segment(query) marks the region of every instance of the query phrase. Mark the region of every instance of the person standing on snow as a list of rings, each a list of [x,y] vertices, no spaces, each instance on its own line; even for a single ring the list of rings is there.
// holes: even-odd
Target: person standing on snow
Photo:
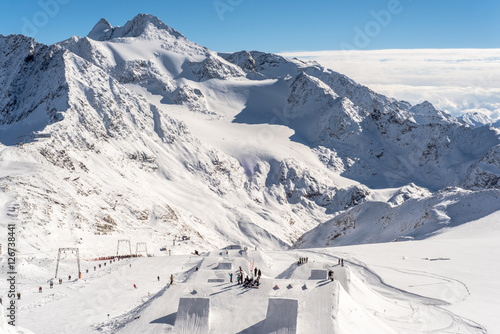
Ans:
[[[174,277],[173,274],[171,274],[170,279],[170,285],[172,285],[174,281]]]
[[[329,270],[328,275],[328,279],[332,281],[334,280],[334,274],[333,270]]]
[[[157,277],[158,281],[160,281],[160,277],[159,276]]]
[[[258,275],[256,276],[261,277],[261,271],[259,268],[258,273]]]
[[[230,283],[233,283],[233,274],[231,273],[229,273],[230,281]]]

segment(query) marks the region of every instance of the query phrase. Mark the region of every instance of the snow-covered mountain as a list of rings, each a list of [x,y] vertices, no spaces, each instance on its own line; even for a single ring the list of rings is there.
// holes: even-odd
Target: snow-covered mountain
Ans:
[[[155,249],[172,242],[175,236],[191,236],[185,248],[210,249],[235,242],[267,248],[285,248],[289,246],[333,245],[324,238],[343,244],[394,240],[409,236],[419,239],[449,224],[460,224],[468,214],[474,220],[500,209],[500,162],[498,155],[500,129],[470,126],[425,102],[415,106],[380,95],[340,74],[316,64],[256,51],[219,54],[196,44],[152,15],[139,15],[121,27],[113,27],[102,18],[86,37],[74,37],[48,47],[22,35],[0,36],[0,178],[5,220],[19,222],[23,251],[53,251],[57,246],[78,245],[89,255],[111,254],[118,239],[130,238],[154,244]],[[384,226],[369,220],[373,209]]]

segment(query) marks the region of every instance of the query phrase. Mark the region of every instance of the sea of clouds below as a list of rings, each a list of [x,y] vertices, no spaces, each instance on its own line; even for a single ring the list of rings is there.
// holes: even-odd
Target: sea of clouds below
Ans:
[[[280,54],[289,58],[294,57],[305,60],[314,60],[326,67],[344,74],[379,93],[415,104],[428,100],[439,109],[446,111],[455,116],[459,116],[464,113],[476,111],[489,116],[494,120],[500,119],[500,49],[417,49],[415,50],[370,50],[285,52]]]

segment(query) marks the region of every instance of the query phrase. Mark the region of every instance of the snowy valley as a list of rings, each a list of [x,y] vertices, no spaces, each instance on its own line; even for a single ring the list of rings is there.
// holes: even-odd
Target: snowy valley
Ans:
[[[86,37],[76,37],[48,46],[22,35],[0,36],[0,210],[3,227],[15,223],[17,233],[18,271],[27,304],[20,306],[20,325],[36,333],[149,333],[179,330],[174,316],[180,299],[186,296],[211,297],[209,325],[184,329],[225,333],[258,333],[274,328],[265,315],[267,298],[295,298],[299,301],[295,327],[297,333],[393,333],[441,332],[477,333],[494,332],[500,325],[492,315],[476,315],[476,308],[495,305],[471,272],[459,280],[457,267],[485,252],[489,255],[500,254],[496,243],[500,197],[500,128],[449,115],[425,101],[417,105],[383,96],[320,64],[256,51],[216,53],[191,41],[153,16],[142,14],[118,28],[102,18]],[[145,242],[150,256],[110,263],[108,267],[67,283],[48,296],[30,293],[52,278],[58,248],[78,246],[85,268],[93,268],[91,259],[116,255],[118,241],[126,239],[134,245]],[[244,295],[228,284],[227,271],[216,271],[216,263],[231,263],[229,272],[254,262],[265,269],[263,286]],[[325,270],[334,267],[336,282],[308,281],[311,270]],[[474,264],[472,271],[486,270],[492,275],[500,273],[488,256]],[[245,308],[226,306],[236,300],[257,311],[246,316]],[[245,319],[237,324],[223,324],[231,312]],[[303,306],[321,302],[327,305],[324,313]],[[109,291],[102,300],[89,306],[89,298],[100,300],[95,291]],[[300,266],[295,264],[300,255],[314,260]],[[71,258],[63,259],[64,272],[70,272]],[[499,291],[500,284],[489,281],[487,289]],[[168,275],[173,274],[178,285],[166,284]],[[345,257],[347,266],[337,266],[337,259]],[[238,245],[239,249],[224,253],[228,245]],[[65,312],[76,299],[75,313]],[[0,235],[0,244],[7,245],[6,233]],[[212,276],[223,282],[206,284]],[[434,258],[447,265],[434,266]],[[196,248],[203,256],[190,255]],[[141,289],[128,289],[136,282]],[[384,260],[372,255],[379,251]],[[10,330],[0,322],[0,329]]]

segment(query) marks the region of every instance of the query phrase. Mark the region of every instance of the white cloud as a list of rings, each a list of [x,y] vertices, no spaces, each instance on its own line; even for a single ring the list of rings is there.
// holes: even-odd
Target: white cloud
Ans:
[[[417,50],[372,50],[293,52],[281,53],[286,57],[296,57],[300,59],[315,60],[324,66],[340,72],[382,94],[415,104],[427,100],[434,104],[439,109],[444,110],[456,116],[472,110],[482,112],[495,119],[500,117],[500,49],[421,49]]]

